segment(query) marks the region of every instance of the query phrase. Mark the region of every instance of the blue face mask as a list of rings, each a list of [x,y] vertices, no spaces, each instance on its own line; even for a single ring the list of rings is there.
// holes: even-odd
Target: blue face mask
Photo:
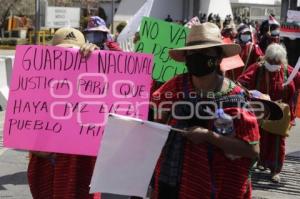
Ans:
[[[244,43],[250,42],[251,40],[251,35],[247,34],[242,34],[240,37],[241,41]]]
[[[107,40],[107,33],[99,31],[89,31],[91,32],[86,32],[85,35],[86,40],[90,42],[91,43],[95,44],[100,47],[104,44],[103,43]]]

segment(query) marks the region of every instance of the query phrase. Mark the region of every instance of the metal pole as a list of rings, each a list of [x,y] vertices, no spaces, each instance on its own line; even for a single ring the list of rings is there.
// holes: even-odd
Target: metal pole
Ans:
[[[198,0],[194,0],[193,5],[193,13],[192,17],[197,16],[199,17],[200,5],[200,1]]]
[[[111,30],[112,28],[111,32],[113,35],[114,31],[114,11],[115,9],[114,0],[111,0],[111,9],[112,7],[111,20],[112,20],[111,23]]]
[[[282,0],[281,5],[281,22],[286,22],[287,16],[287,12],[289,8],[289,0]]]
[[[291,0],[290,5],[290,9],[293,10],[297,10],[297,0]]]
[[[187,17],[186,18],[187,8],[185,0],[182,0],[182,21],[184,21]]]
[[[35,0],[35,38],[34,40],[36,45],[38,43],[38,39],[39,39],[37,34],[38,34],[39,29],[40,31],[40,0]]]
[[[8,24],[9,37],[12,37],[13,21],[14,17],[13,16],[11,9],[10,12],[10,16]]]

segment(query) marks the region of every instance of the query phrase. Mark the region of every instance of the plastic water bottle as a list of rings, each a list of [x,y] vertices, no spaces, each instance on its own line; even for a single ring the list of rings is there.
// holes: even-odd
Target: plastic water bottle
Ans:
[[[234,136],[234,125],[233,120],[231,116],[225,113],[223,109],[218,109],[216,113],[217,115],[217,117],[214,122],[214,128],[215,132],[224,136]],[[240,158],[239,156],[234,155],[226,153],[225,152],[225,156],[231,160],[234,160]]]
[[[233,135],[234,131],[234,125],[233,120],[231,116],[225,113],[223,109],[218,109],[216,113],[217,118],[215,119],[214,124],[214,128],[215,132],[224,136]]]

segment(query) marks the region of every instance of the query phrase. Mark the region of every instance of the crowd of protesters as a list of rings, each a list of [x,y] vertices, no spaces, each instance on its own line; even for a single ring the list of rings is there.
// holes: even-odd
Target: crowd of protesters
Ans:
[[[178,128],[187,129],[187,134],[171,132],[157,165],[153,177],[151,198],[167,199],[186,198],[196,199],[203,198],[251,198],[251,186],[250,171],[254,162],[258,160],[257,168],[271,170],[271,181],[280,183],[279,174],[283,166],[285,154],[285,136],[272,134],[261,128],[256,112],[238,107],[236,103],[241,103],[251,106],[251,101],[260,100],[264,102],[266,115],[263,119],[274,120],[282,113],[276,112],[266,104],[276,104],[271,101],[281,100],[290,106],[291,124],[294,124],[295,114],[294,97],[300,85],[300,73],[296,76],[292,82],[287,85],[282,86],[293,69],[287,62],[287,53],[285,49],[279,42],[279,25],[274,18],[264,21],[258,29],[245,21],[237,26],[233,23],[232,17],[228,14],[221,28],[221,20],[218,14],[200,14],[200,24],[192,26],[185,47],[170,50],[169,55],[173,60],[185,63],[188,69],[187,73],[177,76],[152,90],[153,102],[159,104],[171,100],[172,103],[187,101],[194,104],[200,102],[212,102],[218,105],[218,113],[217,119],[229,122],[231,128],[217,129],[216,119],[205,119],[194,116],[190,119],[184,120],[172,117],[172,107],[164,107],[161,118],[155,116],[162,110],[152,110],[152,119],[158,122],[172,125]],[[32,152],[28,169],[29,184],[33,198],[70,199],[76,198],[80,199],[101,198],[99,194],[93,195],[89,193],[89,185],[96,158],[76,155],[56,154],[50,153]],[[89,19],[88,26],[82,33],[72,28],[61,28],[54,34],[53,45],[69,48],[79,48],[85,56],[95,50],[111,50],[118,51],[122,50],[110,35],[104,20],[99,17],[95,16]],[[244,63],[243,67],[224,72],[220,68],[220,64],[223,58],[234,56],[239,54]],[[184,106],[178,106],[175,111],[184,116],[191,114]],[[209,106],[201,107],[200,115],[207,117]],[[194,92],[200,94],[195,98],[187,98],[189,92]],[[165,98],[165,93],[173,93],[173,99]],[[69,41],[66,36],[72,32],[75,37]],[[176,92],[187,93],[183,98],[177,96]],[[232,43],[223,43],[222,38],[229,38]],[[165,20],[170,22],[174,21],[169,14]],[[227,119],[233,117],[237,114],[241,117],[237,119]],[[213,92],[214,98],[208,97]],[[219,107],[222,102],[223,108]]]

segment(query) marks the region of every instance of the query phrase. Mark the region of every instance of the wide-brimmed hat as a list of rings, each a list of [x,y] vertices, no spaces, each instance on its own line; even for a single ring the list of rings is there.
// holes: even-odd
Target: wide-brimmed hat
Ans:
[[[268,107],[269,112],[270,112],[268,120],[280,120],[283,116],[283,112],[281,108],[277,103],[272,101],[268,98],[269,96],[262,93],[256,90],[251,90],[253,91],[249,91],[250,95],[250,105],[252,100],[252,102],[258,102],[256,101],[263,103],[265,107]]]
[[[72,28],[68,27],[64,27],[57,30],[54,35],[52,41],[52,45],[64,47],[79,47],[85,44],[85,40],[84,36],[79,30]]]
[[[110,31],[107,27],[105,21],[101,18],[98,16],[91,16],[88,21],[88,23],[87,27],[84,31],[84,32],[95,31],[99,31],[109,33]]]
[[[235,44],[226,44],[222,42],[222,39],[221,32],[217,25],[216,25],[212,23],[209,22],[198,25],[193,25],[187,39],[186,46],[181,48],[171,49],[169,52],[170,57],[175,60],[180,62],[184,62],[185,60],[186,53],[187,51],[204,49],[218,47],[222,49],[223,57],[230,57],[235,55],[239,53],[241,49],[239,45]]]

